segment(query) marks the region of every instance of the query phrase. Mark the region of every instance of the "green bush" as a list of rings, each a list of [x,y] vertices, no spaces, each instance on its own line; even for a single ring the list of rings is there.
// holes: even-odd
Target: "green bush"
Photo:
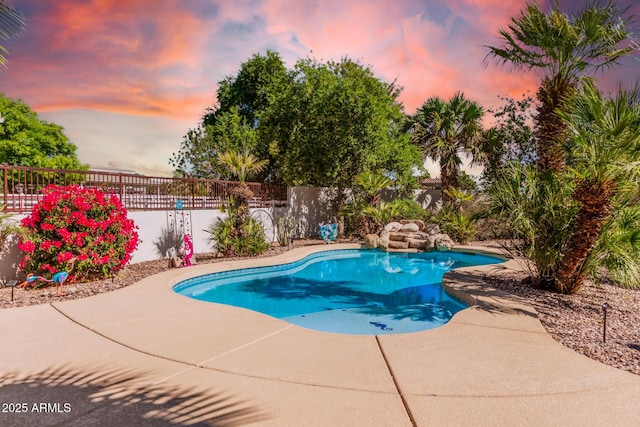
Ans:
[[[208,242],[213,245],[216,253],[221,254],[225,257],[242,256],[253,256],[258,255],[266,251],[269,247],[264,231],[261,223],[250,217],[242,224],[238,227],[236,226],[237,212],[237,206],[232,197],[230,203],[225,209],[227,217],[223,219],[219,218],[213,221],[209,228],[205,230],[209,235]]]
[[[445,205],[440,211],[436,217],[436,220],[439,225],[441,230],[448,235],[455,241],[462,244],[466,244],[470,240],[474,238],[476,233],[475,229],[474,222],[471,218],[463,213],[456,213]]]

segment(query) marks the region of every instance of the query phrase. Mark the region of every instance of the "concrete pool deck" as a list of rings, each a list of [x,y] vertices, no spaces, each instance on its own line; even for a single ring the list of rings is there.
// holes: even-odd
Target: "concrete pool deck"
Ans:
[[[186,278],[231,268],[250,267],[294,261],[318,250],[356,248],[360,245],[331,245],[299,248],[276,257],[192,266],[161,273],[119,290],[83,299],[0,311],[0,426],[54,425],[75,426],[98,425],[220,425],[327,426],[445,426],[637,425],[640,417],[640,377],[599,363],[560,345],[545,332],[532,307],[516,297],[482,286],[482,276],[489,269],[518,268],[512,261],[503,264],[462,269],[446,274],[445,284],[478,304],[455,315],[447,325],[433,330],[407,334],[376,336],[350,336],[307,330],[249,310],[193,300],[173,292],[170,287]]]

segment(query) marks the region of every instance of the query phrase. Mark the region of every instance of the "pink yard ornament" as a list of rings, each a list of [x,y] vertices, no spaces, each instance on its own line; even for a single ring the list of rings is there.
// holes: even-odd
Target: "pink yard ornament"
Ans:
[[[190,266],[196,263],[194,259],[192,262],[193,253],[194,255],[193,243],[189,234],[184,234],[184,246],[182,254],[182,262],[181,267]]]

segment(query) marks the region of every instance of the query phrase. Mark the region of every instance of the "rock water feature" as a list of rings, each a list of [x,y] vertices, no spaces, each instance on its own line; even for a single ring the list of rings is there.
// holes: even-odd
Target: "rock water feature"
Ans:
[[[379,235],[374,234],[370,234],[365,237],[365,247],[378,248],[389,251],[429,251],[433,250],[446,251],[450,250],[455,243],[447,234],[441,232],[439,226],[435,224],[425,225],[423,221],[417,220],[404,220],[397,222],[392,222],[386,225]]]

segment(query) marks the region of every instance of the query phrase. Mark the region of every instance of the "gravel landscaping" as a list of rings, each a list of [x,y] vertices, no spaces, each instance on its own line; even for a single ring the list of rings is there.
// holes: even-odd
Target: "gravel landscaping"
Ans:
[[[600,362],[640,375],[640,290],[632,290],[616,287],[604,281],[598,285],[590,282],[576,295],[562,295],[539,290],[523,283],[526,274],[510,272],[486,277],[487,282],[494,287],[526,298],[536,310],[542,323],[551,336],[563,345]],[[11,301],[11,288],[0,288],[0,308],[20,307],[82,298],[118,289],[132,284],[146,277],[169,269],[168,260],[158,260],[132,264],[121,271],[112,279],[76,284],[65,285],[67,295],[55,296],[55,287],[26,290],[15,287],[13,301]],[[202,264],[229,260],[227,258],[215,258],[212,253],[196,255],[197,262]],[[603,342],[603,303],[608,303],[606,342]],[[276,255],[287,250],[276,245],[260,257]],[[296,247],[322,243],[318,240],[309,239],[295,242]]]

